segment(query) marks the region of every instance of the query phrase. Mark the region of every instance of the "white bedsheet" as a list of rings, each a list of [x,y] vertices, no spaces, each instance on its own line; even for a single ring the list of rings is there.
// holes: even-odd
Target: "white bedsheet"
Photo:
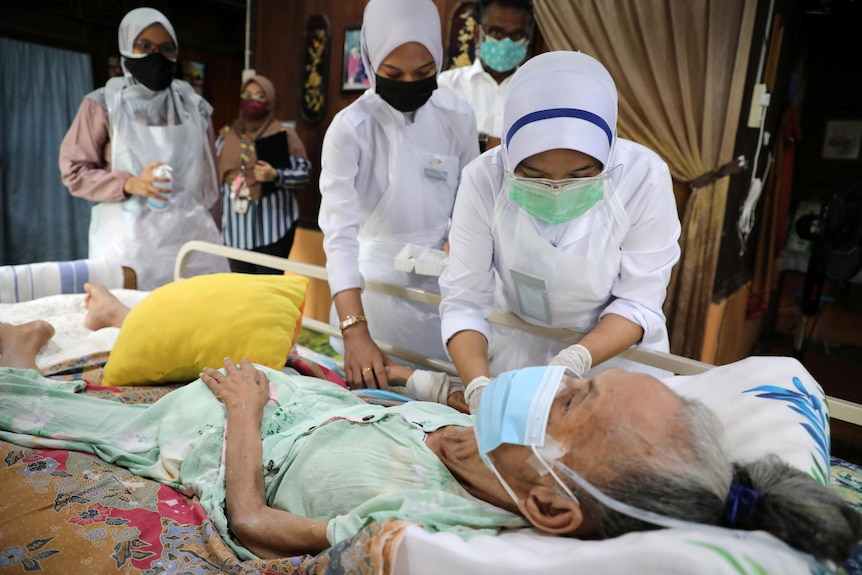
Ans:
[[[55,336],[37,354],[37,366],[42,369],[63,361],[94,353],[110,351],[119,333],[119,328],[104,328],[94,331],[85,327],[84,322],[87,311],[84,307],[84,294],[59,294],[29,301],[11,304],[0,304],[0,321],[16,325],[39,319],[47,321],[55,328]],[[130,307],[141,301],[150,292],[135,290],[117,289],[111,291],[121,302]]]
[[[729,531],[725,534],[705,533],[692,529],[677,529],[635,533],[604,541],[588,541],[544,535],[534,529],[517,530],[496,536],[477,536],[466,541],[450,533],[430,533],[418,526],[410,526],[399,546],[393,570],[393,575],[470,575],[484,573],[499,575],[522,575],[534,573],[545,575],[657,575],[688,574],[738,575],[742,573],[805,575],[822,571],[820,564],[812,571],[807,558],[791,550],[770,536],[762,533],[755,534],[757,541],[750,539],[751,533],[742,534]]]

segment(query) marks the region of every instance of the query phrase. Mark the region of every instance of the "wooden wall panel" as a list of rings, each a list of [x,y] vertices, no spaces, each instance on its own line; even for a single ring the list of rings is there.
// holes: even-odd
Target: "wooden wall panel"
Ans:
[[[351,0],[307,0],[303,2],[283,2],[279,0],[257,0],[255,4],[255,38],[251,62],[255,71],[273,80],[278,96],[276,114],[280,119],[296,121],[297,130],[305,145],[313,165],[311,181],[307,189],[298,195],[300,206],[300,226],[315,229],[319,204],[318,182],[320,167],[320,152],[325,131],[335,113],[355,99],[357,93],[344,94],[340,91],[341,47],[344,27],[360,24],[364,2]],[[330,22],[330,35],[325,112],[321,121],[315,124],[308,123],[301,117],[302,86],[306,23],[311,15],[318,12],[325,14]]]
[[[243,65],[242,60],[238,58],[206,51],[196,48],[181,48],[179,63],[181,67],[183,61],[192,61],[201,63],[205,65],[204,73],[203,96],[213,107],[213,125],[216,132],[223,126],[232,122],[236,118],[239,108],[239,90]]]

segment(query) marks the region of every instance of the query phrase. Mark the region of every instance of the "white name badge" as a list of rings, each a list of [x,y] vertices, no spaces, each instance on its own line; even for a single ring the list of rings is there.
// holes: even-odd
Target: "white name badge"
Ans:
[[[424,176],[429,179],[445,181],[448,179],[448,172],[444,168],[444,159],[435,156],[429,160],[423,170]]]
[[[552,324],[550,307],[546,283],[544,279],[510,268],[510,272],[517,296],[519,309],[522,316],[527,317],[548,325]]]

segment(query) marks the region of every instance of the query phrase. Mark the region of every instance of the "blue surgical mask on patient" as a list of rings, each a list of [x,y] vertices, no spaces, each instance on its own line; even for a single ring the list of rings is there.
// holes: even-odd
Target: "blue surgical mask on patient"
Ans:
[[[564,366],[531,367],[504,373],[497,377],[484,389],[475,419],[475,427],[480,457],[497,477],[501,484],[517,505],[518,497],[499,473],[490,458],[489,453],[504,443],[530,447],[534,454],[528,461],[541,475],[551,474],[566,494],[574,501],[579,501],[565,482],[561,480],[555,469],[559,470],[601,503],[619,512],[646,522],[667,527],[690,527],[695,525],[720,529],[713,526],[707,526],[665,516],[620,502],[602,493],[584,478],[560,461],[565,451],[546,431],[550,410],[555,398],[564,385],[563,381],[564,375],[575,375]]]
[[[481,458],[494,473],[512,499],[517,503],[518,499],[510,487],[500,475],[487,455],[503,443],[534,447],[545,447],[546,428],[551,406],[561,386],[566,370],[565,366],[543,366],[526,368],[504,373],[496,378],[484,389],[475,419],[475,431]]]
[[[604,494],[583,477],[562,462],[565,451],[546,431],[551,408],[555,398],[564,385],[563,376],[574,374],[563,366],[525,368],[501,374],[484,389],[475,419],[475,429],[480,457],[496,476],[517,506],[518,497],[500,474],[489,457],[489,453],[504,443],[530,447],[534,454],[527,460],[541,475],[550,474],[567,496],[577,503],[578,499],[556,471],[560,472],[602,504],[620,513],[651,524],[668,528],[681,528],[720,532],[726,535],[730,530],[719,526],[697,523],[664,515],[632,506]],[[813,566],[816,562],[811,557],[770,536],[750,531],[738,532],[734,535],[739,538],[755,539],[798,556]]]
[[[562,366],[550,366],[546,367],[532,367],[506,372],[495,378],[484,390],[476,417],[475,426],[480,454],[485,461],[488,453],[503,443],[522,445],[543,445],[548,416],[552,402],[561,385],[566,368]]]

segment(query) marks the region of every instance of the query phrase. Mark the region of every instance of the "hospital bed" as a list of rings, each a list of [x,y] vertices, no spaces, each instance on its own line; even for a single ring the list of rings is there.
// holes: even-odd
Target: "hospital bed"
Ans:
[[[810,563],[792,552],[729,532],[722,534],[675,529],[631,534],[607,541],[582,541],[544,535],[529,528],[466,540],[452,534],[426,532],[421,526],[392,520],[371,524],[354,537],[318,555],[254,561],[239,560],[219,536],[196,501],[167,486],[146,480],[87,454],[58,450],[25,448],[6,441],[0,443],[0,574],[40,571],[50,573],[101,572],[162,573],[401,573],[411,575],[429,573],[716,573],[798,573],[829,572],[835,567]],[[756,451],[753,430],[768,442],[785,438],[789,444],[816,443],[796,422],[785,420],[794,411],[750,392],[746,379],[756,372],[773,369],[767,359],[753,358],[735,368],[715,367],[669,354],[630,350],[627,358],[681,374],[672,381],[678,391],[686,386],[708,396],[722,393],[721,386],[742,390],[739,396],[727,392],[734,412],[747,425],[730,424],[730,440]],[[82,378],[89,382],[85,394],[132,403],[149,403],[183,384],[106,388],[98,385],[108,350],[103,349],[54,362],[51,368],[58,378]],[[270,256],[192,241],[177,255],[175,281],[185,280],[185,263],[192,252],[206,251],[325,281],[325,269]],[[833,488],[862,511],[862,468],[828,455],[828,435],[825,466]],[[302,374],[338,381],[338,358],[321,358],[320,351],[296,347],[286,363]],[[79,296],[52,296],[42,301],[54,301],[66,325],[83,319]],[[862,426],[862,407],[829,397],[830,416]],[[382,342],[386,353],[430,368],[455,373],[451,364],[425,358]],[[436,295],[368,282],[365,289],[381,290],[414,300],[436,303]],[[10,306],[0,305],[0,320],[18,322],[27,318],[16,309],[36,305],[43,318],[50,305],[34,301]],[[303,329],[338,337],[338,330],[311,318],[303,318]],[[126,305],[137,305],[147,293],[120,289],[115,292]],[[840,569],[847,573],[862,573],[862,549],[857,548],[854,558]],[[492,320],[531,330],[538,329],[508,315],[496,313]],[[808,448],[786,454],[806,469],[812,467]],[[781,381],[793,365],[782,362],[774,378]],[[577,341],[577,334],[559,331],[552,334],[567,341]],[[817,395],[816,383],[804,381],[807,394]],[[60,350],[50,350],[59,359]]]
[[[175,280],[187,278],[186,265],[190,255],[197,251],[220,254],[235,259],[243,259],[249,262],[326,281],[328,277],[326,270],[322,267],[268,255],[215,245],[199,241],[192,241],[183,246],[178,254],[174,270]],[[669,353],[634,347],[621,353],[620,357],[662,369],[680,375],[697,375],[715,366],[709,364]],[[489,321],[572,344],[577,342],[584,335],[570,330],[545,328],[528,323],[508,312],[496,311],[490,316]],[[440,295],[413,288],[395,286],[371,280],[365,280],[366,289],[382,292],[414,301],[439,305]],[[383,351],[393,356],[433,369],[456,375],[455,367],[450,363],[419,355],[411,351],[383,342],[377,342]],[[831,418],[862,426],[862,405],[827,395]],[[341,333],[337,328],[321,321],[305,317],[302,325],[314,331],[341,338]]]

